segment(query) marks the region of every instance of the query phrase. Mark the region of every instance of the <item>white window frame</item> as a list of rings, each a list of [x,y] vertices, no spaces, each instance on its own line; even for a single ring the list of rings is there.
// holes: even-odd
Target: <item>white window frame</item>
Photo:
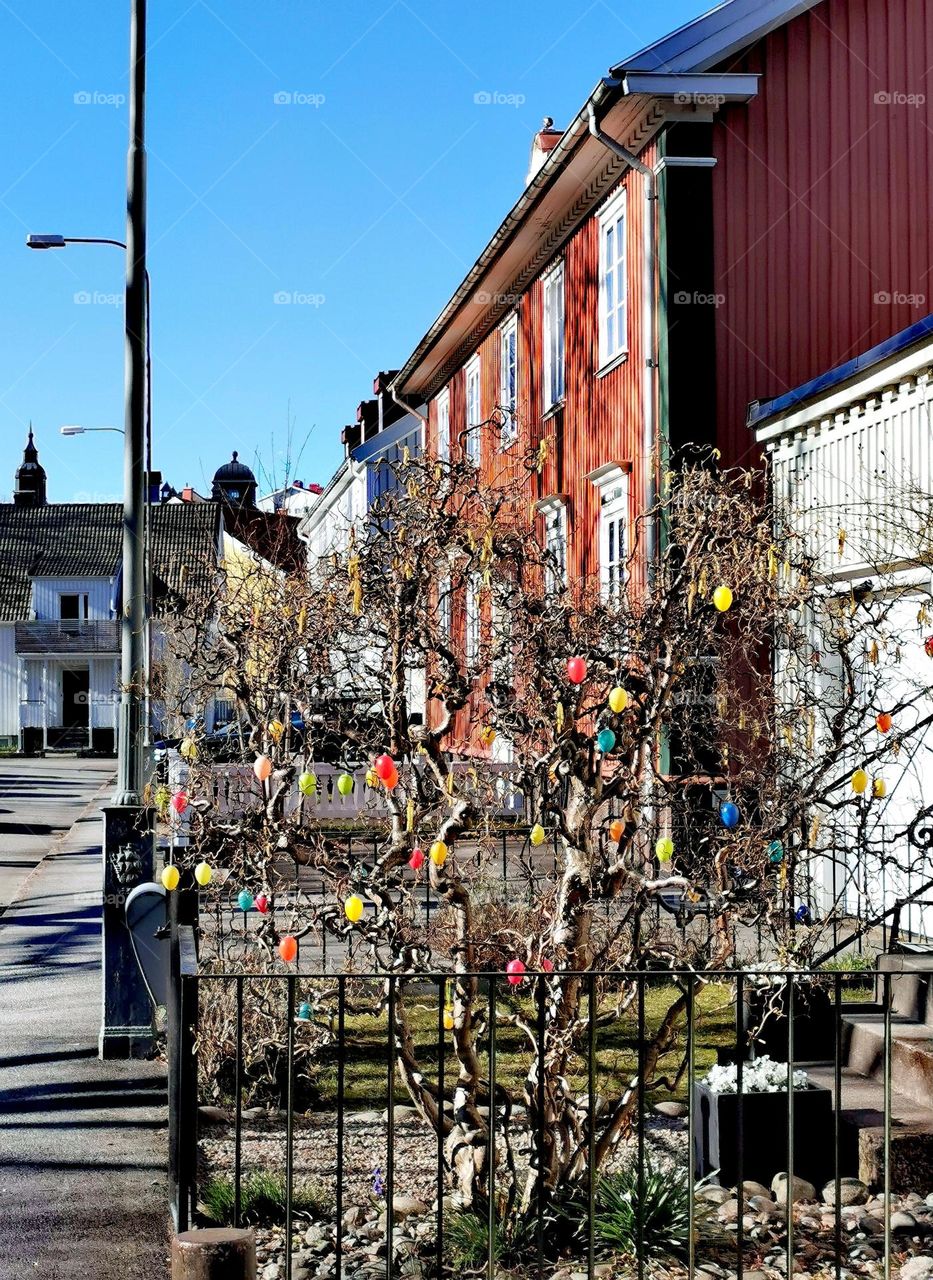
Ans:
[[[502,600],[493,600],[491,617],[493,648],[492,674],[494,681],[506,685],[511,685],[514,677],[514,656],[512,645],[511,615],[506,603]]]
[[[502,447],[506,448],[514,442],[518,433],[516,415],[518,392],[518,324],[517,315],[513,314],[500,327],[499,406],[502,413],[501,438]]]
[[[628,309],[626,192],[622,190],[612,197],[598,215],[599,237],[599,362],[601,368],[624,356],[628,350]]]
[[[449,461],[450,455],[450,390],[446,388],[438,394],[436,402],[436,435],[437,457],[442,461]]]
[[[447,575],[438,580],[437,589],[438,593],[437,610],[438,626],[441,637],[449,644],[452,630],[451,576]]]
[[[554,497],[538,502],[538,510],[544,521],[544,547],[556,560],[556,566],[551,563],[551,556],[546,564],[545,573],[545,587],[549,595],[557,594],[567,589],[568,524],[567,501],[562,497]]]
[[[564,401],[565,312],[564,265],[562,260],[552,268],[544,278],[542,287],[543,297],[543,336],[544,376],[543,381],[544,403],[543,408],[545,413]]]
[[[478,574],[473,573],[468,576],[465,586],[464,597],[465,635],[464,640],[464,656],[465,664],[468,669],[475,667],[479,659],[481,636],[481,615],[480,578]]]
[[[481,394],[481,365],[479,353],[466,364],[465,375],[466,426],[464,453],[466,459],[478,467],[481,460],[481,436],[480,425],[482,421]]]
[[[609,464],[589,476],[599,493],[600,506],[599,525],[599,556],[600,590],[604,602],[611,606],[618,606],[627,581],[627,563],[629,551],[629,472],[617,464]]]

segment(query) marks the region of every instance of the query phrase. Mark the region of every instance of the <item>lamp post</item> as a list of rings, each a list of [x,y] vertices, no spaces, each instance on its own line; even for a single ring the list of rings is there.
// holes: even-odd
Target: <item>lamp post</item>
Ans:
[[[103,432],[115,432],[121,434],[125,434],[125,429],[111,426],[95,427],[86,427],[78,425],[64,425],[60,427],[60,435],[68,437],[80,435],[88,433]]]

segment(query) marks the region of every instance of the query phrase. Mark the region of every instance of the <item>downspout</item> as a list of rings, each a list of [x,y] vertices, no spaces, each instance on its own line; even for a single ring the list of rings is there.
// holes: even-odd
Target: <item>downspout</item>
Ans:
[[[428,417],[402,401],[396,394],[394,383],[389,383],[387,389],[394,403],[406,413],[414,416],[419,419],[422,425],[421,436],[421,444],[422,454],[426,451],[427,445]]]
[[[646,513],[646,554],[649,580],[653,577],[658,549],[657,517],[655,510],[658,498],[658,475],[660,456],[657,422],[659,360],[658,355],[658,301],[655,283],[655,271],[658,258],[657,179],[655,172],[635,155],[599,128],[594,107],[591,100],[588,104],[589,132],[594,138],[643,177],[645,232],[643,236],[643,321],[646,351],[643,392],[644,406],[644,427],[643,442],[645,474],[644,504]]]

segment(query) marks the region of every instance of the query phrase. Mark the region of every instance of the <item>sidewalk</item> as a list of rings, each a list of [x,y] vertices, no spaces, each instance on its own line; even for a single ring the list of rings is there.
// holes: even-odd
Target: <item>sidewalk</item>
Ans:
[[[104,1280],[152,1280],[167,1274],[168,1242],[165,1079],[161,1064],[100,1062],[95,1055],[100,1019],[100,799],[95,799],[23,883],[0,922],[0,1280],[19,1280],[28,1275]]]

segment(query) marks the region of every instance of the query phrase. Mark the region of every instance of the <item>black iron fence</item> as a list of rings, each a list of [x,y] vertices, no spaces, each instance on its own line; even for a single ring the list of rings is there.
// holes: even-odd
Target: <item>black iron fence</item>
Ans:
[[[193,929],[181,921],[175,929],[171,1010],[171,1160],[175,1225],[257,1222],[264,1211],[284,1227],[283,1275],[304,1274],[434,1278],[468,1274],[551,1277],[562,1268],[594,1278],[626,1257],[641,1280],[656,1250],[678,1259],[691,1275],[712,1262],[738,1275],[770,1262],[792,1272],[801,1256],[841,1276],[858,1260],[882,1262],[889,1277],[893,1261],[933,1230],[923,1177],[933,1177],[933,962],[891,955],[876,973],[764,971],[525,972],[473,974],[249,973],[198,967]],[[469,1008],[478,1077],[471,1085],[455,1044],[454,1015],[463,1016],[458,981],[474,993]],[[573,1016],[556,1036],[557,1009],[573,987]],[[254,1191],[261,1174],[266,1208],[257,1207]],[[406,1080],[415,1082],[422,1109],[414,1109]],[[464,1178],[466,1147],[476,1175]],[[441,1121],[428,1124],[432,1098]]]

